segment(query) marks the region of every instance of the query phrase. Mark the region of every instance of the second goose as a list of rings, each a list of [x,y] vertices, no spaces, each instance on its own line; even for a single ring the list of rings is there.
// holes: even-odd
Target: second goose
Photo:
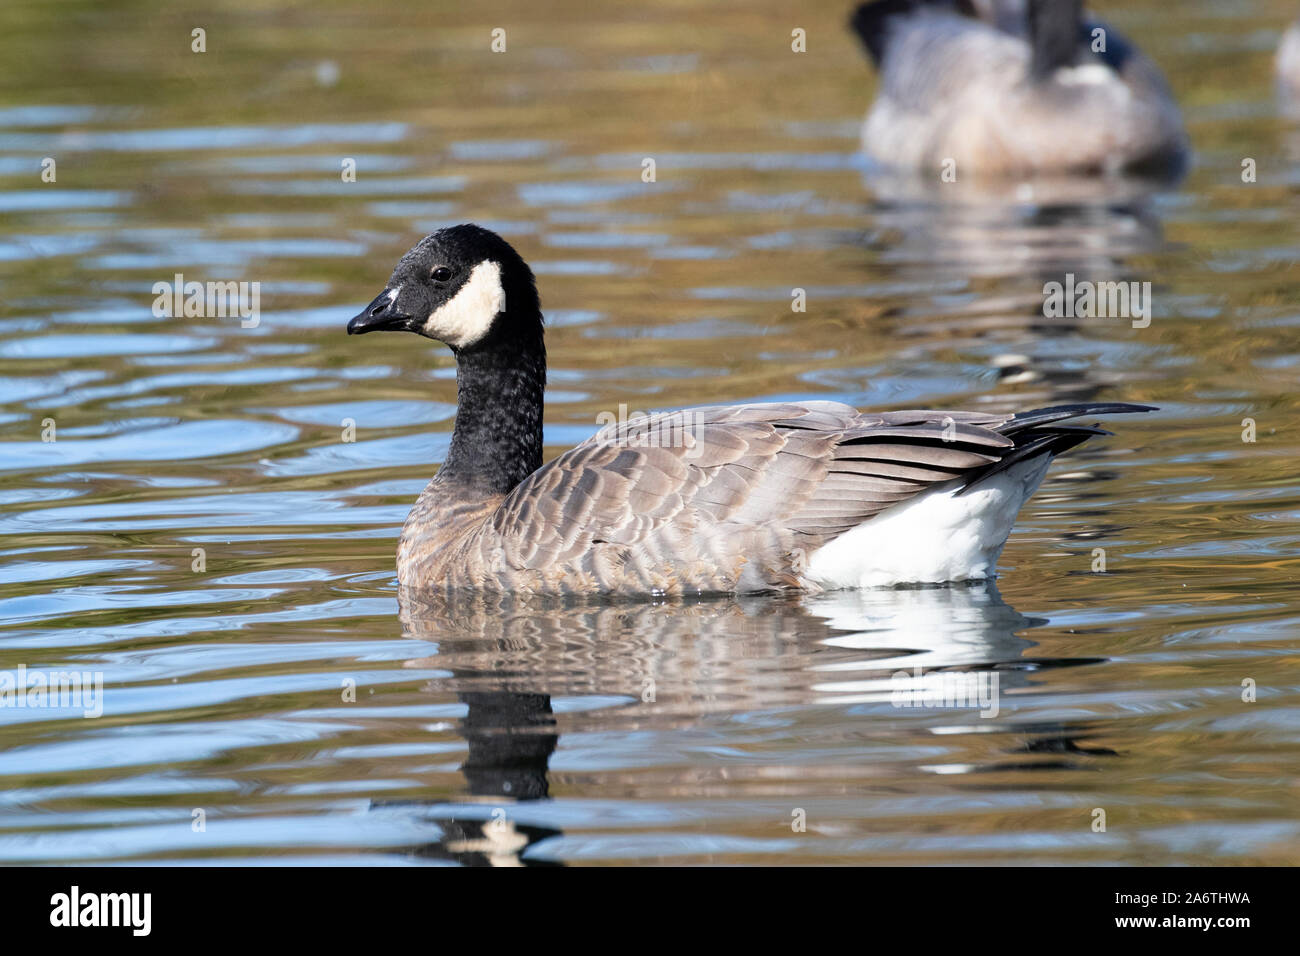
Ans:
[[[1058,406],[1009,415],[931,410],[870,413],[833,401],[722,405],[659,413],[612,425],[546,464],[542,463],[542,420],[546,365],[542,313],[532,271],[514,249],[494,232],[466,223],[426,236],[401,259],[383,292],[347,324],[349,335],[389,329],[412,332],[448,344],[457,359],[458,412],[446,461],[418,499],[404,526],[397,555],[398,578],[403,587],[556,593],[645,595],[883,586],[990,579],[1018,511],[1038,486],[1054,456],[1104,431],[1063,422],[1084,416],[1150,411],[1151,406],[1117,403]]]
[[[1083,18],[1080,0],[873,0],[858,7],[850,22],[879,72],[878,94],[862,130],[864,151],[883,165],[936,169],[951,159],[959,177],[968,172],[990,175],[1034,173],[1097,173],[1124,169],[1175,176],[1185,165],[1187,148],[1179,110],[1158,68],[1114,29]]]

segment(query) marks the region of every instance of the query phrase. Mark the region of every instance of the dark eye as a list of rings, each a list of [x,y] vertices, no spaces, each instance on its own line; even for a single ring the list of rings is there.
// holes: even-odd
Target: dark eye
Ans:
[[[438,266],[431,273],[431,277],[435,280],[440,282],[449,280],[452,276],[452,270],[444,266]]]

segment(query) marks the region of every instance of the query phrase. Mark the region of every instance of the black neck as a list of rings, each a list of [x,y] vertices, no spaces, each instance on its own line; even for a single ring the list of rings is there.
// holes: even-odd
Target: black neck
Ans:
[[[510,325],[514,334],[457,354],[458,410],[449,452],[438,476],[440,481],[462,483],[484,493],[507,493],[542,465],[542,424],[546,370],[546,359],[540,314],[536,316],[535,335],[531,322]]]
[[[1081,0],[1029,0],[1028,17],[1033,56],[1032,63],[1032,73],[1035,78],[1044,78],[1059,68],[1075,63],[1080,38]]]

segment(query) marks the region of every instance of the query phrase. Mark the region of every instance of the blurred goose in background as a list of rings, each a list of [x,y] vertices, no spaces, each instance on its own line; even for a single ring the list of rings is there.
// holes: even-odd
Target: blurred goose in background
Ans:
[[[879,72],[879,91],[863,127],[864,151],[881,164],[939,169],[946,160],[956,160],[956,173],[1007,174],[1042,172],[1100,173],[1121,170],[1174,173],[1186,164],[1187,145],[1179,110],[1158,68],[1116,31],[1081,16],[1081,0],[875,0],[858,7],[850,22]]]
[[[1279,96],[1284,100],[1289,112],[1300,113],[1300,20],[1297,20],[1284,32],[1276,55],[1275,66]]]
[[[415,504],[404,526],[398,549],[398,578],[403,587],[578,594],[682,594],[800,589],[813,590],[990,579],[1019,509],[1038,486],[1054,456],[1104,431],[1061,423],[1082,416],[1148,411],[1150,406],[1110,403],[1071,405],[1011,414],[932,411],[865,413],[834,401],[713,406],[640,416],[612,424],[543,466],[542,419],[546,364],[542,315],[532,272],[516,251],[496,233],[467,223],[426,236],[401,259],[384,290],[346,326],[349,335],[381,330],[410,331],[449,345],[457,360],[458,412],[446,461]]]

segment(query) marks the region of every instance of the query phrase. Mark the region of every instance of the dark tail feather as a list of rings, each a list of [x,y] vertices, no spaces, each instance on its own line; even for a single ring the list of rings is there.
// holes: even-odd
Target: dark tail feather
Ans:
[[[971,474],[968,482],[956,494],[964,494],[986,479],[1004,471],[1020,462],[1045,454],[1055,457],[1096,436],[1113,434],[1099,427],[1076,425],[1044,427],[1063,420],[1087,416],[1145,412],[1157,410],[1155,406],[1126,403],[1098,403],[1055,406],[1019,413],[997,431],[1015,439],[1015,447],[997,461]]]
[[[909,14],[922,4],[923,0],[873,0],[859,6],[854,12],[850,20],[850,27],[860,39],[876,68],[880,66],[888,41],[889,22],[892,18]]]
[[[1028,429],[1068,419],[1099,415],[1106,415],[1145,412],[1158,410],[1156,406],[1127,403],[1082,403],[1047,407],[1015,414],[1011,420],[997,430],[1006,435],[1013,435]]]
[[[992,22],[994,8],[977,0],[872,0],[857,7],[850,19],[850,27],[857,35],[867,50],[875,66],[879,67],[888,43],[888,33],[892,19],[906,16],[922,8],[941,10],[972,19],[984,19]]]

